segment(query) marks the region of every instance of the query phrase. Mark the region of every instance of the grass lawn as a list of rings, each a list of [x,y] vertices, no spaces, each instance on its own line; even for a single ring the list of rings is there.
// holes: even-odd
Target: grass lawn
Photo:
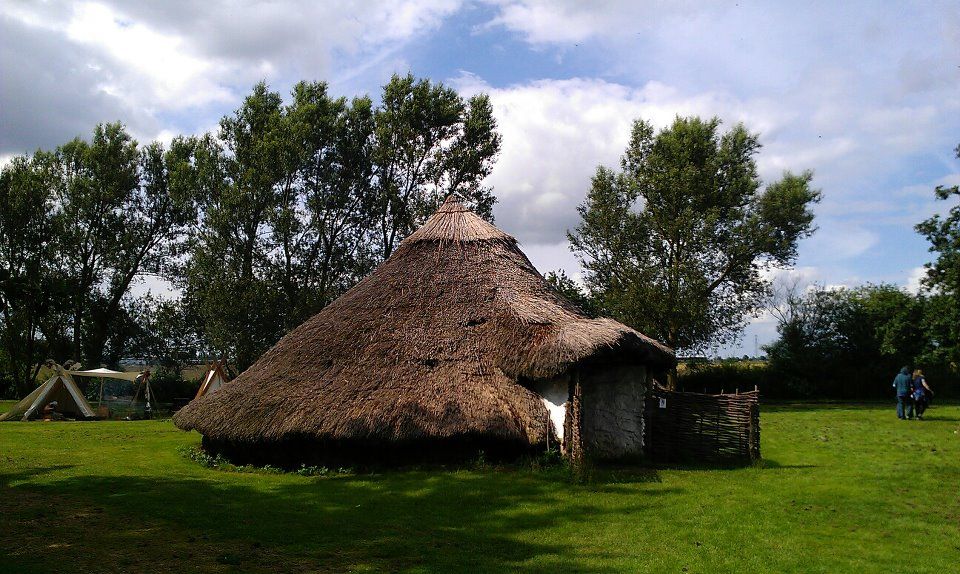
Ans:
[[[243,473],[207,469],[185,457],[177,448],[199,444],[199,435],[180,432],[169,422],[0,423],[0,571],[7,572],[611,572],[956,572],[960,555],[960,406],[936,406],[924,422],[897,421],[892,406],[766,405],[762,416],[764,464],[744,469],[660,469],[604,471],[585,484],[573,484],[562,470],[522,470],[399,471],[371,475],[304,477],[295,474]]]

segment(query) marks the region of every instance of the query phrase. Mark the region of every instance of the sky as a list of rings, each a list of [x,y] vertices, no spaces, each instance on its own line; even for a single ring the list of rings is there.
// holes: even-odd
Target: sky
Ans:
[[[815,209],[817,233],[801,242],[795,268],[777,273],[776,280],[837,286],[887,282],[915,291],[931,253],[912,225],[950,206],[933,198],[935,186],[960,184],[960,164],[953,151],[960,142],[960,2],[751,2],[576,0],[414,0],[229,2],[170,0],[163,2],[74,2],[5,0],[0,6],[0,161],[41,148],[50,149],[77,136],[89,137],[96,123],[121,120],[141,143],[212,130],[261,79],[284,94],[299,80],[326,80],[333,95],[377,95],[392,73],[410,73],[452,86],[465,95],[489,93],[503,139],[502,152],[488,181],[499,200],[494,212],[498,226],[515,236],[540,272],[561,269],[578,278],[581,269],[566,240],[597,165],[618,166],[634,119],[643,118],[662,128],[678,116],[720,117],[727,127],[741,121],[764,145],[756,159],[765,183],[773,182],[785,171],[811,170],[824,199]],[[717,350],[720,355],[751,354],[776,336],[774,319],[765,313],[751,322],[740,344]]]

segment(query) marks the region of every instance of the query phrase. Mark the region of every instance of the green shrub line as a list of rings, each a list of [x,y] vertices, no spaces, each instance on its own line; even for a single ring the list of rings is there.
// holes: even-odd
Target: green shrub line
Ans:
[[[887,400],[893,397],[891,383],[899,368],[888,365],[872,365],[868,368],[851,365],[836,369],[812,370],[808,372],[782,372],[770,363],[756,360],[725,361],[693,361],[681,364],[678,370],[677,390],[710,394],[742,392],[758,389],[763,399],[786,400],[854,400],[858,401]],[[960,372],[947,366],[921,366],[935,393],[935,401],[960,399]]]

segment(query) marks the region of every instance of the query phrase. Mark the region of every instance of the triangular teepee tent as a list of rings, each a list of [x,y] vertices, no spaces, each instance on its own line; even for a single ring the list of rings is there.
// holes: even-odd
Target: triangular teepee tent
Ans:
[[[26,421],[40,416],[44,408],[53,401],[57,401],[57,412],[78,419],[95,418],[96,414],[74,382],[70,374],[58,369],[58,372],[0,417],[0,421]]]
[[[199,390],[194,398],[198,398],[206,394],[214,392],[222,387],[229,380],[223,368],[224,362],[221,360],[215,361],[205,376]]]

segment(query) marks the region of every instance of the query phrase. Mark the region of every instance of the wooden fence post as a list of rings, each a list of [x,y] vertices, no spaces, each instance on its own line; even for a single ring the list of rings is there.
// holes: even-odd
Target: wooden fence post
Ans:
[[[569,392],[569,414],[567,418],[570,428],[565,430],[565,439],[567,455],[573,468],[577,469],[582,465],[584,457],[583,449],[582,426],[582,390],[579,373],[575,369],[571,376]]]

